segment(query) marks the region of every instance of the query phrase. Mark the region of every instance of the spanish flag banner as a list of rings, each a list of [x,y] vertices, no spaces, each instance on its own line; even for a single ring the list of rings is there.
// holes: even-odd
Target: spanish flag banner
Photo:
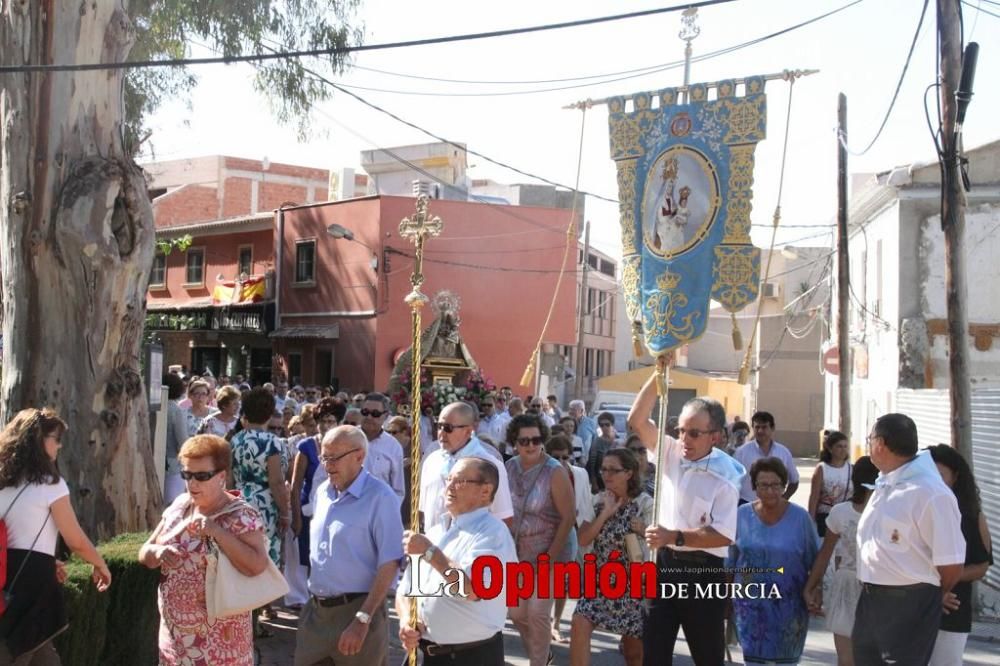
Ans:
[[[617,165],[623,257],[623,282],[626,310],[637,339],[641,337],[650,353],[658,356],[699,338],[706,330],[711,299],[733,314],[757,298],[761,252],[752,245],[749,234],[755,146],[765,138],[766,112],[763,76],[745,78],[739,95],[735,79],[688,86],[688,100],[681,105],[676,88],[609,99],[610,151]]]
[[[212,301],[213,305],[225,305],[255,303],[264,299],[266,291],[266,280],[265,276],[247,278],[242,281],[230,281],[220,282],[213,288]]]

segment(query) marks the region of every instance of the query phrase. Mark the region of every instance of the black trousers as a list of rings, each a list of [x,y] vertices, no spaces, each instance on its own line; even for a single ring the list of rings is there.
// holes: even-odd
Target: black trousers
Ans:
[[[691,593],[688,598],[654,599],[645,620],[643,636],[643,666],[670,666],[673,662],[673,656],[678,630],[682,628],[693,660],[697,666],[723,666],[725,657],[725,635],[724,616],[727,600],[723,598],[696,598],[694,592],[696,584],[726,583],[725,574],[719,570],[723,565],[722,558],[698,552],[690,554],[676,553],[668,548],[660,548],[657,555],[658,583],[688,583]]]
[[[424,654],[423,662],[424,666],[504,666],[504,649],[502,632],[498,632],[488,643],[468,649],[434,656]]]
[[[930,660],[939,627],[942,610],[942,596],[940,587],[927,584],[918,584],[906,586],[880,586],[864,583],[855,614],[855,622],[851,636],[854,660],[857,666],[871,666],[887,664],[896,664],[910,666],[925,666]]]

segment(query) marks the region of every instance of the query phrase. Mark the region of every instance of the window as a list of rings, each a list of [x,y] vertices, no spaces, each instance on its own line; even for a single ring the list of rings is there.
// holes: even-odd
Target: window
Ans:
[[[594,269],[598,269],[599,264],[599,260],[596,255],[590,254],[588,257],[588,263],[590,267]]]
[[[204,248],[188,248],[186,255],[187,260],[186,267],[186,284],[195,285],[204,285],[205,256],[205,252]]]
[[[295,283],[311,283],[315,281],[315,254],[316,240],[309,240],[296,242]]]
[[[165,287],[166,267],[166,255],[158,252],[154,256],[153,263],[151,271],[149,284],[150,288],[159,287]]]
[[[593,288],[588,288],[587,293],[587,305],[585,313],[588,314],[592,314],[594,311],[597,304],[598,295],[597,291]]]
[[[615,264],[611,262],[601,258],[599,271],[602,273],[611,277],[615,277]]]
[[[244,246],[240,246],[239,250],[237,272],[237,276],[244,274],[251,277],[253,274],[253,245],[246,245]]]
[[[584,350],[585,355],[584,368],[584,374],[586,377],[590,377],[594,376],[593,368],[594,368],[594,349],[588,348]]]

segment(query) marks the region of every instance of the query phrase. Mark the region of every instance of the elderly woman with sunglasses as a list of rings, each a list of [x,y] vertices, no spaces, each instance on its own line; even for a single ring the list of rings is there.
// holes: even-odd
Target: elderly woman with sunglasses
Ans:
[[[144,566],[161,569],[158,602],[161,620],[159,635],[159,663],[164,665],[209,666],[251,666],[254,662],[251,612],[208,620],[205,592],[205,579],[210,540],[214,542],[240,572],[249,576],[259,575],[267,566],[267,541],[264,537],[264,524],[257,510],[226,492],[226,477],[232,465],[232,455],[229,444],[222,438],[211,435],[198,435],[187,440],[180,449],[181,475],[188,489],[165,512],[159,524],[139,551],[138,559]]]
[[[545,452],[543,445],[548,438],[549,430],[539,415],[528,413],[513,418],[507,429],[507,441],[514,445],[517,455],[506,462],[514,513],[512,530],[519,560],[533,563],[543,554],[548,556],[550,562],[569,562],[575,559],[577,545],[575,532],[576,508],[573,488],[568,473],[563,465]],[[531,666],[544,666],[550,658],[551,622],[553,598],[541,599],[536,595],[528,599],[523,599],[509,611],[510,618],[521,635]]]
[[[605,490],[596,502],[596,515],[580,528],[580,545],[593,545],[598,568],[610,561],[612,551],[620,553],[620,561],[628,567],[628,562],[644,561],[646,554],[640,536],[652,521],[653,499],[643,492],[639,458],[626,448],[610,450],[603,459],[600,472],[605,481]],[[593,599],[580,599],[572,618],[570,662],[575,666],[589,664],[591,637],[596,627],[622,636],[622,651],[627,665],[638,666],[643,660],[642,635],[645,616],[642,605],[627,595],[617,599],[599,596]]]

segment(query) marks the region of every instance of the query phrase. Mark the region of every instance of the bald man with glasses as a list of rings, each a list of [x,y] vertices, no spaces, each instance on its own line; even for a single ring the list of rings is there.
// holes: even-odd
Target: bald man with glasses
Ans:
[[[475,425],[478,415],[474,407],[464,402],[455,402],[442,409],[438,424],[438,440],[441,447],[428,455],[421,469],[419,506],[425,531],[447,520],[445,501],[445,482],[458,460],[468,457],[481,458],[490,462],[498,469],[499,483],[496,495],[490,506],[490,513],[509,524],[514,516],[506,470],[496,450],[480,441],[475,435]]]
[[[343,425],[327,431],[322,439],[320,460],[329,477],[317,488],[314,513],[310,526],[310,571],[308,584],[310,599],[302,609],[296,639],[295,666],[305,666],[331,662],[337,666],[387,665],[388,623],[385,601],[388,590],[395,580],[403,554],[401,545],[403,532],[398,499],[391,486],[371,475],[364,467],[368,439],[360,428]]]

